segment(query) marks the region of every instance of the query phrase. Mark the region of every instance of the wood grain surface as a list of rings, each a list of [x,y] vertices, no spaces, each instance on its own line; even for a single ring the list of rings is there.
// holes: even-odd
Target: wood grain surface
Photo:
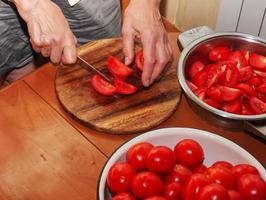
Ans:
[[[127,81],[139,87],[138,91],[133,95],[117,95],[114,97],[106,97],[99,94],[91,87],[91,77],[94,72],[90,70],[85,69],[83,63],[78,62],[72,66],[58,66],[55,85],[58,98],[65,110],[73,117],[89,127],[93,128],[98,131],[116,134],[135,133],[142,132],[150,129],[156,126],[168,118],[176,109],[180,100],[181,89],[176,74],[176,66],[177,60],[174,60],[172,66],[168,67],[163,74],[160,80],[148,88],[142,88],[140,72],[136,70],[134,64],[131,66],[135,71],[134,75]],[[108,39],[95,41],[87,44],[79,49],[79,54],[88,62],[94,66],[103,73],[110,76],[107,69],[107,59],[109,55],[115,56],[123,61],[123,55],[122,50],[123,46],[121,37],[114,39]]]

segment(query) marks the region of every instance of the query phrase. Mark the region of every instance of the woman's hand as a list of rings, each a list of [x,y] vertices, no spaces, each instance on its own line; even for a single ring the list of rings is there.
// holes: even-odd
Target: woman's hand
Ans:
[[[134,57],[134,42],[136,38],[140,38],[142,43],[143,48],[144,62],[144,68],[142,74],[142,81],[144,86],[148,86],[153,83],[156,78],[160,75],[166,65],[172,58],[172,50],[170,46],[164,26],[162,22],[161,16],[159,10],[160,0],[131,0],[129,5],[126,10],[125,13],[122,30],[123,41],[125,58],[125,64],[132,64]]]

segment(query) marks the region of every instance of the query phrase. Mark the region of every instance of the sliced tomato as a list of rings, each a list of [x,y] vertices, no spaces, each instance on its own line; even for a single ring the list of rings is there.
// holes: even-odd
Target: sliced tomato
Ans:
[[[222,105],[222,110],[224,110],[224,111],[236,114],[240,114],[241,112],[241,104],[240,100],[235,100],[233,101],[232,101],[224,103],[223,107]]]
[[[255,97],[251,97],[249,101],[249,103],[251,107],[256,114],[261,114],[266,113],[266,103],[259,99],[260,98]]]
[[[210,51],[209,54],[209,59],[212,61],[221,61],[226,59],[230,55],[230,51],[228,47],[216,47]]]
[[[201,71],[195,75],[191,80],[191,82],[197,86],[198,87],[206,87],[207,85],[208,73],[205,71]]]
[[[245,115],[251,115],[255,114],[253,110],[252,109],[249,104],[245,103],[242,102],[241,106],[242,114]]]
[[[195,92],[196,89],[198,89],[198,87],[190,81],[186,80],[188,81],[186,81],[189,87],[192,91],[193,92]]]
[[[141,71],[143,71],[143,65],[144,61],[143,54],[143,50],[142,49],[138,51],[136,55],[135,61],[137,68]]]
[[[241,51],[234,51],[233,53],[232,51],[228,58],[228,60],[229,60],[237,62],[237,68],[239,68],[244,67],[248,65],[248,63],[245,58],[243,54],[242,55]]]
[[[250,56],[250,64],[256,69],[262,71],[266,71],[266,57],[262,55],[254,53],[253,52]]]
[[[239,82],[240,76],[240,74],[238,68],[234,65],[230,63],[228,63],[227,65],[226,63],[226,68],[224,72],[220,75],[219,79],[220,79],[224,86],[232,86]]]
[[[129,76],[133,74],[134,72],[131,68],[127,66],[123,63],[117,58],[113,56],[109,56],[108,59],[108,69],[113,76],[119,78],[124,78]]]
[[[209,97],[214,100],[214,101],[219,102],[223,101],[223,97],[220,89],[219,86],[213,86],[209,88],[208,88],[206,93],[208,97]]]
[[[241,83],[237,84],[233,87],[239,89],[245,94],[248,96],[257,96],[257,94],[254,88],[249,85],[249,84],[244,83]]]
[[[264,83],[260,85],[256,88],[256,91],[262,93],[266,93],[266,83]]]
[[[259,99],[266,103],[266,93],[258,93],[258,95],[257,95]]]
[[[255,70],[253,70],[254,74],[258,76],[261,80],[262,83],[266,83],[266,72]]]
[[[201,61],[196,61],[190,66],[189,71],[189,77],[192,78],[199,72],[203,70],[205,66]]]
[[[112,96],[117,92],[116,87],[115,87],[99,75],[97,74],[96,74],[92,76],[91,82],[94,89],[99,93],[106,96]]]
[[[253,87],[256,87],[262,84],[262,80],[259,76],[255,75],[252,75],[251,77],[246,83]]]
[[[219,88],[221,92],[222,96],[222,99],[225,101],[232,101],[237,99],[242,95],[242,91],[238,89],[233,88],[224,86],[220,86]]]
[[[218,109],[221,108],[222,105],[218,102],[213,100],[214,99],[205,99],[204,102],[213,107]]]
[[[249,80],[252,76],[253,72],[253,70],[251,66],[245,66],[247,67],[242,67],[238,69],[240,74],[240,78],[239,81],[242,82]]]
[[[250,51],[246,50],[241,50],[241,52],[245,58],[247,62],[248,63],[249,63],[250,55]]]
[[[135,93],[137,91],[137,87],[133,85],[119,79],[115,79],[114,81],[114,85],[116,89],[117,93],[122,94],[129,95]]]
[[[206,90],[208,89],[204,88],[197,88],[199,89],[195,90],[195,92],[194,92],[197,97],[202,100],[204,100],[206,95]]]

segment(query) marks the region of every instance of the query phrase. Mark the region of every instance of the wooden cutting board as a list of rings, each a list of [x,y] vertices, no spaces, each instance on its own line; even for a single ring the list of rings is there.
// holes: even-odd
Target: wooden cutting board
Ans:
[[[90,83],[93,71],[84,69],[83,64],[79,62],[72,66],[59,66],[57,70],[55,85],[58,98],[65,110],[72,116],[87,126],[102,132],[117,134],[123,134],[143,132],[156,126],[165,120],[175,111],[180,100],[181,89],[178,82],[176,70],[177,59],[176,57],[171,66],[166,69],[160,80],[148,88],[144,88],[141,83],[140,72],[136,69],[134,64],[131,66],[135,71],[134,75],[127,81],[138,86],[139,90],[135,94],[127,96],[125,95],[117,95],[114,97],[106,97],[99,94],[93,89]],[[107,67],[107,59],[109,55],[113,55],[122,60],[123,60],[122,45],[122,38],[108,39],[91,42],[79,48],[79,55],[106,75],[110,76]],[[139,46],[135,49],[138,50]]]

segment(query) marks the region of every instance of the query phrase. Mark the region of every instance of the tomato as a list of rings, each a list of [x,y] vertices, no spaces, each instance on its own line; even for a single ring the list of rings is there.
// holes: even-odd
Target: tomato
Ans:
[[[226,65],[226,67],[225,71],[221,74],[219,78],[222,82],[224,86],[232,86],[239,82],[240,77],[240,73],[237,67],[234,65],[230,63]]]
[[[221,98],[225,101],[232,101],[237,99],[242,95],[242,91],[238,89],[233,88],[224,86],[220,86],[219,88],[221,92],[223,98]]]
[[[262,84],[262,80],[259,76],[255,75],[252,75],[252,76],[246,83],[253,87],[260,86],[258,85]]]
[[[233,87],[242,91],[242,92],[248,96],[257,96],[257,93],[254,88],[249,85],[250,84],[243,83],[239,83],[237,84]]]
[[[182,196],[182,186],[181,184],[176,182],[174,182],[166,184],[163,191],[163,195],[162,196],[167,200],[181,200]]]
[[[113,164],[108,173],[107,180],[107,184],[111,192],[117,194],[115,193],[125,192],[129,191],[133,179],[136,174],[135,170],[130,164],[126,163],[116,163],[114,164]]]
[[[119,79],[115,79],[114,81],[114,85],[116,88],[117,93],[122,94],[128,95],[133,94],[137,91],[137,87],[133,85],[123,81]]]
[[[233,113],[236,114],[240,114],[242,113],[241,108],[241,104],[240,100],[235,100],[233,101],[227,102],[223,104],[222,109],[223,110],[227,112]]]
[[[242,53],[245,58],[247,62],[248,63],[249,63],[250,55],[251,54],[250,51],[246,50],[241,50],[240,52]]]
[[[153,147],[148,153],[145,161],[146,167],[150,171],[158,173],[163,174],[170,172],[174,168],[175,164],[175,155],[173,151],[169,148],[165,146],[155,146],[157,147]]]
[[[106,96],[112,96],[116,93],[116,89],[113,85],[108,82],[103,78],[99,75],[98,74],[94,74],[92,77],[91,82],[94,89],[99,93]]]
[[[204,102],[213,107],[218,109],[222,107],[222,105],[218,102],[211,99],[205,99]]]
[[[220,61],[224,60],[229,56],[230,52],[229,48],[227,47],[216,47],[210,51],[209,54],[209,59],[212,61]]]
[[[206,92],[207,96],[208,96],[212,99],[217,102],[219,102],[223,101],[223,96],[219,86],[213,86],[209,88],[208,88]]]
[[[143,50],[142,49],[138,51],[136,55],[135,61],[137,68],[141,71],[143,71],[143,65],[144,61],[143,54]]]
[[[134,196],[132,194],[124,192],[125,193],[120,193],[111,198],[111,200],[136,200]]]
[[[247,66],[248,64],[243,54],[239,51],[234,51],[233,53],[232,51],[228,58],[228,60],[234,61],[238,64],[236,64],[237,68],[241,68]]]
[[[256,91],[262,93],[266,93],[266,83],[264,83],[260,85],[256,88]]]
[[[192,174],[191,170],[190,170],[186,167],[182,165],[178,164],[176,164],[172,172],[171,172],[164,177],[163,176],[163,180],[165,183],[176,182],[182,184],[184,184],[186,181]]]
[[[199,88],[197,86],[190,81],[186,80],[188,81],[186,81],[189,87],[192,91],[193,92],[194,92]]]
[[[197,167],[193,168],[193,173],[204,173],[207,168],[206,165],[202,164],[198,165]]]
[[[198,87],[202,88],[207,86],[208,73],[207,72],[203,70],[203,71],[198,72],[191,80],[192,83]]]
[[[252,174],[245,174],[241,176],[238,181],[237,188],[238,192],[242,195],[245,200],[265,200],[266,198],[266,184],[264,180],[258,175]]]
[[[253,110],[250,106],[248,102],[242,100],[241,111],[242,109],[242,114],[245,115],[250,115],[255,114]]]
[[[126,155],[127,161],[130,164],[137,170],[140,171],[145,169],[145,161],[148,153],[153,147],[154,146],[150,143],[146,142],[141,142],[134,145],[128,150]]]
[[[230,199],[229,195],[227,191],[222,185],[218,184],[209,184],[200,189],[199,193],[198,194],[198,199],[196,200],[230,200]]]
[[[199,99],[204,100],[206,95],[206,90],[208,89],[204,88],[199,88],[195,90],[194,93]]]
[[[253,166],[248,164],[240,164],[233,166],[232,171],[235,177],[236,176],[238,178],[239,178],[244,174],[254,174],[259,175],[259,173],[257,169]]]
[[[196,61],[190,66],[189,71],[189,77],[192,78],[199,72],[203,70],[205,66],[201,61]]]
[[[266,57],[259,54],[253,53],[250,56],[250,64],[256,69],[262,71],[266,71]]]
[[[261,114],[266,113],[266,103],[259,99],[260,98],[255,97],[251,97],[249,103],[251,107],[256,114]]]
[[[212,164],[212,166],[217,167],[224,167],[230,169],[234,166],[230,163],[226,161],[216,161],[216,162]]]
[[[251,66],[246,66],[238,69],[239,71],[240,78],[239,81],[242,82],[249,80],[252,76],[253,72],[253,70]]]
[[[138,174],[134,177],[134,178],[131,185],[131,190],[136,197],[141,199],[150,197],[161,194],[161,193],[163,189],[163,185],[161,180],[159,176],[156,174],[152,172],[142,172]]]
[[[108,59],[108,66],[107,64],[108,69],[110,72],[114,77],[123,78],[127,77],[133,74],[134,72],[134,71],[119,60],[115,57],[113,56],[109,56]]]
[[[210,184],[210,182],[206,177],[204,174],[199,174],[195,173],[197,174],[192,174],[183,186],[182,194],[183,200],[197,200],[197,195],[201,188],[202,188],[206,185]]]
[[[204,173],[209,180],[213,183],[215,183],[223,185],[225,188],[230,189],[234,189],[236,184],[236,178],[233,174],[233,172],[229,169],[224,167],[220,167],[212,166],[213,167],[209,167]]]
[[[257,95],[259,99],[266,103],[266,93],[258,93]]]
[[[228,195],[229,193],[230,200],[243,200],[243,198],[240,193],[234,190],[228,190]]]
[[[168,200],[164,198],[165,197],[157,196],[153,196],[151,197],[143,199],[146,200]]]
[[[189,168],[192,168],[197,166],[203,162],[204,158],[204,154],[203,150],[201,146],[197,141],[190,139],[184,139],[182,140],[176,144],[174,150],[177,163],[178,163],[185,166]]]

